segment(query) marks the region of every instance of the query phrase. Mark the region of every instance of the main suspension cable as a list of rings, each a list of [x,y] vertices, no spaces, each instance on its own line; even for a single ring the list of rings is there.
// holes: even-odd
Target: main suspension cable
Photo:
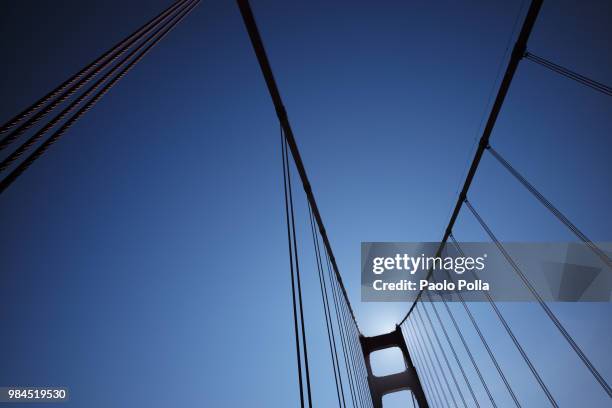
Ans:
[[[153,39],[180,13],[180,11],[150,34],[140,45],[133,50],[75,100],[73,101],[49,122],[21,145],[0,163],[0,172],[4,171],[43,136],[92,94],[105,82],[121,68],[137,53],[146,47],[150,42]],[[29,120],[3,139],[3,143],[8,138],[16,134],[21,134],[20,131],[25,132],[26,126],[30,124]],[[76,85],[82,85],[81,83]]]
[[[128,49],[145,35],[159,25],[170,13],[173,13],[177,10],[169,10],[167,14],[162,15],[156,22],[141,33],[136,37],[127,42],[125,45],[115,52],[101,64],[98,65],[95,69],[90,72],[78,82],[65,91],[46,106],[10,133],[0,140],[0,151],[5,148],[51,112],[63,102],[69,98],[103,70],[108,67]],[[149,36],[145,42],[140,45],[141,48],[152,36]],[[182,4],[176,4],[182,6],[189,2],[185,2]],[[129,55],[134,55],[134,51]],[[83,100],[81,97],[79,103]],[[77,106],[73,104],[72,107]]]
[[[489,114],[487,121],[480,138],[478,146],[468,172],[439,246],[435,256],[439,256],[451,233],[455,223],[474,178],[485,150],[489,143],[490,137],[517,69],[520,61],[526,50],[527,42],[540,10],[543,0],[532,0],[514,47],[496,97]],[[408,318],[421,298],[423,291],[421,290],[417,295],[411,306],[399,324],[400,325]],[[426,279],[428,279],[431,272],[430,270]]]
[[[358,325],[343,282],[326,230],[303,163],[280,93],[274,77],[270,63],[250,5],[248,0],[237,0],[238,5],[261,70],[263,75],[270,95],[275,108],[278,119],[283,127],[287,141],[289,147],[305,193],[308,201],[310,205],[326,251],[330,259],[333,271],[340,286],[342,295],[347,302],[351,317],[357,326]]]
[[[143,50],[124,68],[109,82],[90,100],[65,123],[22,162],[9,174],[0,182],[0,194],[4,192],[19,176],[41,156],[47,151],[49,147],[59,140],[68,129],[73,126],[76,121],[89,110],[121,79],[156,45],[186,16],[199,4],[200,0],[195,0],[183,11],[179,17],[160,33],[158,37]]]
[[[53,90],[13,117],[0,127],[0,134],[4,133],[19,123],[32,113],[40,108],[48,101],[85,76],[93,69],[106,60],[110,55],[141,34],[144,30],[149,28],[152,24],[156,23],[186,0],[179,0],[128,36],[103,54],[98,58],[65,81]],[[0,151],[5,146],[0,144]]]

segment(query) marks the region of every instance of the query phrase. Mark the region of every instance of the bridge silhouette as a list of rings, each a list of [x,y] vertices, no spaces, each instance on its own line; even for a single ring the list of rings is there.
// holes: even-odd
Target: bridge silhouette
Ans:
[[[248,0],[237,0],[241,14],[278,118],[290,276],[297,378],[301,407],[316,405],[311,379],[302,287],[303,262],[296,227],[294,195],[296,180],[302,187],[306,198],[325,326],[338,407],[382,407],[385,395],[408,390],[414,407],[502,407],[487,377],[482,373],[475,355],[481,352],[488,358],[503,384],[503,391],[517,408],[526,405],[499,360],[500,349],[496,351],[469,303],[458,292],[457,297],[469,324],[477,332],[478,342],[471,342],[464,333],[466,329],[443,296],[438,292],[421,291],[393,331],[375,336],[363,336],[355,315],[303,161],[254,16]],[[0,172],[5,174],[0,181],[0,194],[4,194],[8,188],[78,121],[197,6],[201,0],[179,0],[0,127],[0,151],[7,150],[30,133],[29,137],[1,159]],[[612,400],[612,390],[605,377],[544,299],[469,198],[469,191],[483,156],[488,154],[555,218],[591,250],[592,254],[612,269],[612,259],[570,220],[491,144],[490,138],[517,69],[526,60],[608,96],[612,96],[612,88],[548,60],[529,50],[528,41],[542,5],[542,0],[533,0],[525,16],[470,166],[436,253],[440,255],[450,247],[459,253],[464,252],[454,232],[455,223],[465,208],[495,245],[546,318],[566,344],[569,352],[574,353],[602,392]],[[495,299],[485,292],[484,297],[528,373],[550,406],[560,406],[554,394]],[[370,357],[374,352],[392,348],[399,348],[405,371],[384,376],[375,376]],[[33,131],[42,120],[48,120],[42,127]],[[430,270],[427,278],[438,279]]]

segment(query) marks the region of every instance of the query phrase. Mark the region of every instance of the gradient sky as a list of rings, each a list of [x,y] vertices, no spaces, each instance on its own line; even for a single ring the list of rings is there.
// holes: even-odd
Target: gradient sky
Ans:
[[[233,1],[205,1],[0,198],[2,279],[0,317],[4,329],[0,339],[0,385],[66,385],[71,391],[70,407],[296,407],[297,395],[278,127],[274,111],[237,7]],[[528,4],[517,1],[421,2],[417,1],[253,1],[253,8],[335,253],[363,333],[373,336],[392,329],[409,305],[359,303],[360,241],[433,241],[440,239],[468,165],[513,39]],[[521,63],[492,137],[492,144],[594,241],[611,241],[612,168],[610,162],[612,106],[609,98],[552,73],[528,61]],[[59,0],[0,4],[0,53],[2,60],[0,118],[9,118],[167,6],[168,0],[90,2]],[[612,83],[612,57],[610,53],[612,2],[545,1],[529,43],[529,50],[606,84]],[[575,239],[498,165],[485,156],[470,197],[502,241],[559,241]],[[505,305],[505,309],[562,406],[604,407],[609,401],[533,305]],[[311,246],[302,194],[297,194],[304,268],[304,288],[316,406],[333,406],[335,400]],[[588,305],[565,304],[553,308],[608,380],[612,381],[610,304]],[[526,370],[520,371],[510,353],[501,358],[527,407],[543,405]],[[468,213],[462,212],[455,230],[459,241],[487,239]],[[488,334],[497,346],[507,341],[492,320]],[[483,362],[483,372],[495,383],[494,371]],[[482,321],[490,317],[482,304]],[[504,402],[503,388],[494,388]]]

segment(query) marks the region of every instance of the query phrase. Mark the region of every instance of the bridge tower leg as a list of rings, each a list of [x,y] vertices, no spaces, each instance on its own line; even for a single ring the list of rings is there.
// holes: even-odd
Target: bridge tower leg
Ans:
[[[395,392],[405,390],[410,390],[413,394],[418,404],[419,408],[429,408],[419,377],[413,364],[406,344],[400,326],[396,326],[394,331],[382,335],[369,337],[360,336],[360,341],[367,370],[368,381],[374,408],[382,408],[382,399],[384,395]],[[370,360],[370,354],[376,351],[390,348],[397,347],[402,351],[405,366],[405,370],[401,372],[385,376],[378,377],[373,375]]]

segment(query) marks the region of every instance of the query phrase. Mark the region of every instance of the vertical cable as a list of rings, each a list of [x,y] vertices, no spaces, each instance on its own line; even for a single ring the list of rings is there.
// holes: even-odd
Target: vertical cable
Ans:
[[[514,403],[518,407],[522,407],[517,397],[492,350],[474,317],[467,305],[460,291],[455,291],[468,317],[479,337],[487,353],[498,373],[511,397]],[[447,276],[452,283],[454,280],[447,269],[445,271]]]
[[[575,81],[590,88],[603,93],[608,96],[612,96],[612,88],[604,84],[591,79],[541,57],[527,51],[524,56],[525,58],[534,62],[550,70]]]
[[[609,268],[612,268],[612,260],[577,227],[559,210],[548,200],[528,181],[503,157],[490,145],[488,145],[487,149],[492,156],[544,206],[562,223],[589,247],[594,254],[598,256]]]
[[[455,318],[446,301],[442,295],[439,292],[438,295],[442,301],[445,308],[452,322],[454,327],[457,332],[470,360],[491,403],[494,407],[498,407],[493,397],[475,360],[471,351]],[[424,291],[430,302],[434,302],[432,298],[428,291]]]
[[[419,339],[422,349],[422,351],[427,358],[428,363],[431,370],[435,378],[435,383],[444,399],[445,405],[446,407],[450,407],[451,405],[448,399],[447,394],[434,363],[434,359],[427,345],[430,344],[429,336],[426,341],[425,337],[419,335],[420,339]],[[418,306],[415,313],[416,317],[413,322],[414,326],[415,326],[419,333],[424,333],[428,336],[424,323],[422,329],[417,318],[421,316],[420,314]],[[446,383],[449,391],[451,391],[443,372],[442,373],[442,377]],[[458,407],[451,392],[451,396],[455,407]],[[437,357],[434,353],[434,356],[437,360]],[[439,364],[440,368],[442,366]]]
[[[285,205],[287,232],[289,252],[290,267],[291,287],[294,324],[294,331],[296,347],[296,353],[298,373],[299,392],[300,398],[301,408],[304,408],[303,382],[302,375],[301,352],[300,342],[299,338],[298,319],[296,300],[293,256],[293,252],[291,234],[292,234],[289,213],[289,206],[288,202],[289,198],[287,188],[287,167],[285,149],[285,142],[282,127],[280,128],[281,144],[281,148],[283,167],[283,173]]]
[[[311,209],[309,205],[309,217],[314,246],[321,293],[322,301],[324,308],[325,319],[328,339],[334,375],[334,377],[339,406],[346,408],[346,403],[344,399],[344,393],[341,379],[338,378],[339,372],[339,367],[336,347],[335,346],[335,338],[329,308],[329,304],[325,282],[325,278],[323,274],[323,269],[318,239],[314,226],[314,222]]]
[[[455,386],[458,392],[463,404],[463,406],[467,408],[467,404],[456,377],[449,361],[446,353],[438,335],[435,329],[432,321],[426,308],[423,307],[424,312],[432,332],[436,340],[436,344],[437,344],[442,353],[443,358],[450,373]]]
[[[364,394],[363,385],[359,379],[357,371],[354,346],[351,337],[347,323],[347,314],[345,306],[340,294],[338,285],[335,279],[332,284],[336,290],[337,296],[339,300],[339,305],[342,323],[344,328],[345,337],[347,349],[347,353],[350,357],[351,367],[356,391],[356,395],[360,406],[364,407]]]
[[[312,408],[312,397],[310,379],[310,374],[308,356],[305,324],[303,303],[302,296],[301,280],[299,264],[299,258],[297,246],[297,242],[293,201],[292,193],[291,176],[288,155],[288,149],[285,136],[285,160],[287,164],[287,181],[289,197],[289,204],[291,219],[291,224],[293,236],[293,244],[297,287],[298,301],[300,320],[304,361],[307,394],[308,398],[308,406]]]
[[[454,406],[458,407],[457,401],[454,396],[453,391],[448,380],[443,367],[434,347],[434,344],[430,336],[429,331],[422,316],[421,312],[417,308],[416,313],[416,320],[420,321],[424,332],[427,338],[427,342],[425,344],[426,349],[431,350],[436,362],[439,369],[440,374],[444,381],[444,384],[450,395]]]
[[[431,306],[444,335],[462,375],[470,393],[477,407],[480,408],[480,405],[475,395],[474,391],[461,362],[456,351],[448,333],[434,304],[432,302]],[[423,307],[424,311],[428,316],[427,308]]]
[[[328,273],[330,282],[333,302],[336,314],[337,324],[339,329],[342,349],[344,358],[346,373],[349,385],[349,389],[351,396],[353,407],[357,407],[357,402],[355,394],[355,387],[353,383],[353,378],[348,356],[347,349],[343,327],[341,319],[340,314],[339,302],[336,296],[336,292],[333,287],[334,286],[334,282],[330,265],[329,264],[329,256],[325,250]]]
[[[448,404],[444,404],[437,387],[436,388],[437,383],[434,378],[428,365],[423,352],[417,335],[418,331],[415,324],[414,319],[411,319],[406,322],[410,327],[408,328],[412,342],[414,347],[412,347],[416,352],[415,354],[420,361],[421,368],[421,372],[425,374],[424,376],[427,380],[428,386],[432,401],[435,401],[436,407],[448,408]]]
[[[483,292],[492,308],[505,329],[508,336],[512,339],[513,343],[519,352],[545,394],[553,407],[558,407],[558,405],[552,394],[524,350],[518,339],[512,330],[491,296],[487,291]],[[455,238],[453,234],[450,235],[451,240],[462,257],[466,255]],[[479,275],[472,269],[472,273],[476,279],[479,279]]]
[[[424,374],[425,372],[419,355],[415,352],[411,352],[412,359],[413,365],[417,374],[422,385],[425,396],[430,406],[434,408],[438,406],[437,401],[435,401],[433,392],[430,385],[429,380]],[[411,336],[407,335],[410,329],[400,325],[400,330],[404,339],[405,343],[409,350],[416,351],[416,346],[413,347],[412,340]],[[407,326],[410,323],[406,323]],[[413,398],[414,400],[414,393]]]
[[[353,361],[356,373],[354,374],[359,380],[359,386],[362,398],[362,404],[368,405],[372,403],[371,399],[371,395],[369,391],[369,386],[367,383],[367,374],[361,367],[360,362],[363,358],[363,354],[359,343],[358,334],[356,331],[351,329],[356,327],[351,321],[347,305],[343,302],[345,326],[347,331],[350,335],[349,339],[353,352]],[[336,290],[340,291],[339,285],[336,284]],[[340,299],[340,295],[338,291],[338,295]]]
[[[611,398],[612,396],[612,390],[603,377],[594,366],[552,311],[543,300],[530,281],[507,252],[501,243],[496,237],[466,197],[465,203],[480,225],[495,244],[506,260],[519,277],[526,287],[532,294],[546,314],[588,369],[596,380],[602,387]]]
[[[426,397],[431,405],[439,406],[439,402],[434,398],[435,396],[434,392],[432,389],[429,378],[423,374],[427,374],[424,364],[418,352],[415,341],[408,333],[414,333],[414,328],[408,327],[410,325],[414,326],[413,321],[412,323],[413,318],[405,322],[407,327],[401,326],[400,327],[408,346],[415,351],[415,353],[410,354],[414,356],[413,361],[416,369],[417,369],[420,380],[425,380],[427,381],[422,383],[426,386],[428,392],[431,397]],[[409,343],[414,342],[414,346]],[[443,406],[442,408],[448,408]]]
[[[361,347],[361,343],[359,338],[360,334],[358,328],[353,322],[349,320],[349,324],[350,324],[354,334],[355,347],[357,348],[358,352],[358,362],[362,377],[362,381],[364,382],[364,387],[366,391],[366,400],[369,406],[373,406],[373,403],[369,386],[367,369],[365,365],[365,357],[363,351]]]

